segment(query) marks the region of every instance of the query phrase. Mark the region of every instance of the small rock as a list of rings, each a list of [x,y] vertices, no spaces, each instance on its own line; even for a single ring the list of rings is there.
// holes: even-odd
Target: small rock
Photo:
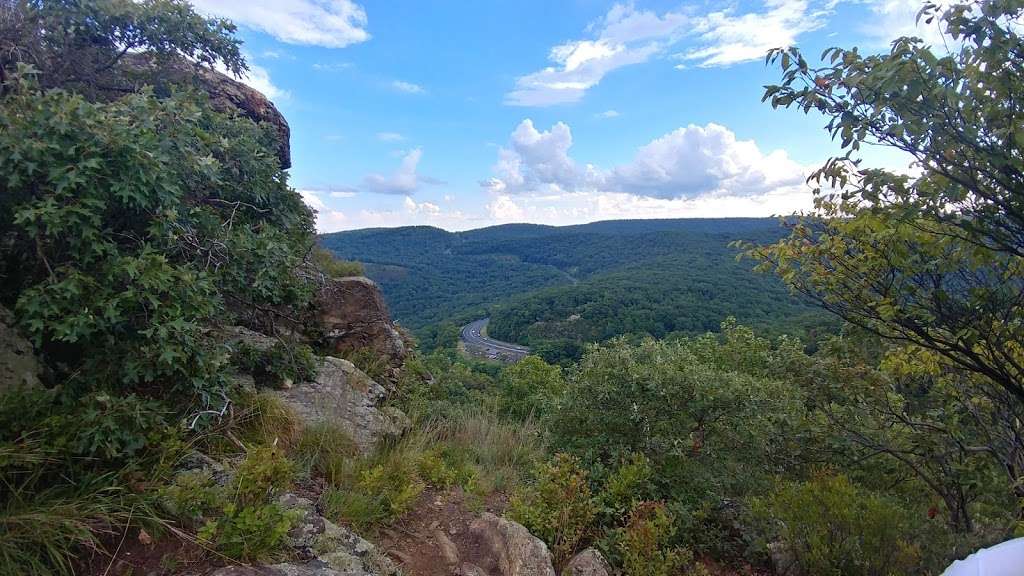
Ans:
[[[449,534],[454,535],[458,534],[458,529],[454,526],[449,529]]]
[[[572,558],[563,571],[561,576],[609,576],[611,573],[611,568],[601,554],[595,548],[588,548]]]
[[[457,571],[456,576],[489,576],[483,569],[476,565],[471,563],[463,563]]]
[[[436,521],[432,521],[429,525],[429,529],[432,531],[435,530],[440,526],[440,522],[435,520]]]
[[[437,530],[433,533],[441,553],[445,560],[446,564],[453,567],[459,564],[459,553],[456,546],[447,536],[443,531]]]
[[[145,529],[140,529],[138,536],[138,541],[143,545],[148,546],[152,545],[153,541],[152,538]]]

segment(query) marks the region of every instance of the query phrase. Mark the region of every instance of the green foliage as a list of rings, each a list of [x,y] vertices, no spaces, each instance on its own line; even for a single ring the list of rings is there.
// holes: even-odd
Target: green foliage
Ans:
[[[642,454],[633,454],[611,473],[605,481],[602,489],[597,498],[599,516],[603,525],[612,526],[616,525],[630,514],[636,504],[647,499],[653,495],[654,471],[647,457]]]
[[[317,423],[304,427],[294,447],[294,456],[302,470],[326,479],[330,482],[338,482],[344,475],[348,461],[357,457],[359,452],[354,442],[348,434],[338,426],[326,423]]]
[[[346,522],[358,530],[369,530],[391,521],[406,511],[426,486],[419,477],[415,459],[403,457],[410,454],[392,452],[377,461],[354,461],[348,473],[350,477],[340,486],[334,486],[325,491],[321,498],[321,505],[328,516]]]
[[[673,546],[672,542],[675,531],[675,521],[662,502],[640,502],[631,511],[628,523],[618,534],[618,552],[626,576],[670,576],[682,573],[683,569],[692,562],[692,555],[688,550]]]
[[[223,504],[224,495],[209,471],[199,470],[183,471],[176,475],[171,483],[160,490],[161,504],[172,516],[191,526],[199,525],[206,516]]]
[[[557,454],[553,460],[538,467],[535,473],[535,484],[525,485],[510,500],[507,514],[514,520],[526,527],[534,535],[545,541],[551,548],[554,564],[559,567],[573,556],[592,529],[595,509],[585,471],[580,468],[579,460],[567,454]]]
[[[268,348],[262,349],[243,342],[239,343],[231,357],[232,364],[240,371],[252,375],[258,385],[270,387],[280,386],[284,382],[301,382],[310,380],[315,377],[317,366],[316,356],[308,345],[278,341]]]
[[[226,20],[203,18],[184,0],[106,0],[102,2],[79,2],[72,0],[11,0],[4,3],[4,17],[0,24],[0,80],[20,62],[31,62],[42,71],[42,80],[45,87],[60,87],[93,96],[116,96],[142,82],[157,83],[162,79],[160,71],[164,64],[186,60],[210,66],[220,63],[231,72],[237,74],[247,70],[239,49],[241,42],[233,36],[235,26]],[[158,64],[156,70],[148,71],[131,66],[132,57],[142,52]]]
[[[502,369],[499,378],[500,393],[499,400],[500,411],[508,417],[521,420],[536,416],[541,417],[565,391],[565,384],[560,367],[552,366],[535,356],[527,357]]]
[[[283,511],[277,503],[271,503],[243,506],[233,503],[228,503],[217,517],[204,524],[197,533],[198,538],[213,545],[217,552],[234,560],[250,562],[273,560],[282,557],[287,534],[295,520],[295,514]]]
[[[249,450],[245,458],[236,471],[233,490],[234,502],[242,507],[250,506],[273,499],[291,485],[295,471],[293,463],[286,459],[277,447],[261,446]]]
[[[0,220],[8,231],[0,260],[0,271],[6,275],[3,298],[16,298],[16,316],[38,347],[63,359],[61,377],[77,376],[74,383],[86,387],[102,384],[113,388],[159,386],[181,393],[209,396],[222,387],[221,354],[201,328],[224,310],[224,300],[261,305],[297,305],[305,302],[310,290],[294,273],[312,233],[311,215],[295,192],[287,188],[276,158],[267,151],[264,133],[249,121],[217,115],[195,98],[177,97],[159,100],[147,94],[132,94],[109,104],[91,104],[79,96],[56,90],[41,94],[24,81],[0,101],[0,161],[6,168],[0,187],[7,202],[0,205]],[[254,260],[249,254],[270,244],[278,246]]]
[[[773,470],[792,461],[791,440],[799,435],[804,408],[801,389],[783,375],[793,362],[790,357],[803,354],[785,339],[774,345],[761,339],[745,337],[746,330],[725,323],[723,339],[713,336],[669,342],[646,340],[635,345],[619,340],[589,350],[569,386],[566,398],[552,417],[556,444],[584,457],[589,464],[613,464],[632,454],[644,454],[654,468],[658,482],[676,496],[694,503],[703,498],[745,493],[767,483]],[[742,345],[747,353],[726,363],[727,349]],[[749,359],[755,357],[764,368]]]
[[[312,260],[321,271],[329,278],[338,278],[352,276],[362,276],[364,273],[363,265],[359,262],[347,261],[335,258],[331,252],[322,248],[314,247],[312,253]]]
[[[906,515],[899,504],[859,488],[842,475],[820,473],[808,482],[785,484],[772,494],[762,499],[757,506],[762,514],[773,521],[771,533],[779,538],[785,554],[790,555],[801,572],[821,575],[880,576],[919,573],[922,552],[906,539],[911,532]]]
[[[390,367],[388,358],[380,354],[372,348],[354,348],[345,351],[339,355],[349,361],[355,366],[376,381],[383,379],[388,375],[388,371]]]
[[[300,420],[293,410],[278,396],[272,393],[265,391],[253,394],[244,393],[236,404],[237,414],[230,426],[239,441],[248,446],[279,446],[290,449],[300,439],[300,435],[305,433]],[[214,429],[213,434],[221,431]]]

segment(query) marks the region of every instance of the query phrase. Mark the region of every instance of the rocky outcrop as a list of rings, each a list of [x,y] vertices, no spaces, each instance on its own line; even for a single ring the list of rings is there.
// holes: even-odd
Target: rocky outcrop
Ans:
[[[397,576],[399,572],[392,562],[372,544],[349,530],[333,523],[316,513],[315,506],[310,500],[286,493],[278,501],[284,509],[295,511],[298,517],[288,537],[294,555],[303,561],[256,567],[236,566],[226,567],[216,571],[212,576]]]
[[[562,576],[610,576],[612,573],[612,569],[600,552],[593,548],[588,548],[572,558],[562,572]]]
[[[522,525],[489,513],[485,513],[471,523],[470,528],[471,535],[487,548],[497,560],[502,576],[555,576],[551,555],[544,543],[533,535]]]
[[[382,437],[402,435],[410,424],[408,419],[400,410],[380,406],[388,392],[383,387],[357,368],[349,361],[332,357],[322,357],[315,381],[299,383],[290,389],[274,391],[278,396],[295,411],[306,424],[324,422],[336,425],[345,430],[358,447],[365,452],[370,451]]]
[[[264,123],[274,128],[278,138],[277,156],[283,169],[291,168],[290,149],[290,128],[286,120],[273,103],[261,92],[225,74],[197,64],[178,59],[164,58],[156,59],[147,54],[127,54],[121,62],[127,73],[137,77],[140,83],[160,85],[176,84],[181,85],[192,85],[209,95],[211,105],[217,110],[223,112],[237,112],[259,124]]]
[[[407,344],[391,319],[379,287],[370,279],[363,277],[345,277],[328,280],[318,296],[316,306],[318,313],[315,321],[328,349],[342,355],[353,351],[368,350],[387,360],[390,366],[397,367],[403,363],[408,353]]]
[[[0,393],[19,388],[32,388],[41,386],[42,365],[35,354],[32,346],[17,330],[13,314],[5,308],[0,307]]]

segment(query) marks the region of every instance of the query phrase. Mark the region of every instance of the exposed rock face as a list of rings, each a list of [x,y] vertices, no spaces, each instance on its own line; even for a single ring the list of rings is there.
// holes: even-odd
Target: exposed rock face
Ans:
[[[612,569],[602,555],[595,548],[588,548],[573,557],[562,572],[562,576],[610,576]]]
[[[407,346],[391,319],[379,287],[370,279],[363,277],[347,277],[328,280],[317,299],[318,317],[316,321],[330,349],[340,354],[352,351],[367,349],[386,359],[392,367],[400,367],[407,355]]]
[[[156,84],[191,84],[207,93],[214,109],[223,112],[236,111],[257,123],[267,123],[273,127],[278,137],[277,156],[283,169],[291,168],[290,151],[290,128],[285,118],[267,97],[255,89],[220,72],[182,60],[164,58],[157,61],[146,54],[130,54],[123,57],[122,64],[127,72],[139,77],[140,82]]]
[[[274,392],[307,423],[324,422],[334,424],[344,429],[362,451],[369,452],[382,437],[402,435],[410,425],[408,418],[398,409],[378,407],[388,392],[349,361],[332,357],[323,357],[315,381],[299,383],[292,388]]]
[[[255,567],[231,566],[216,571],[212,576],[391,576],[400,574],[392,562],[372,544],[345,528],[334,524],[317,514],[312,501],[290,494],[285,494],[278,500],[285,509],[297,511],[300,515],[289,535],[289,544],[298,556],[308,560],[297,562]]]
[[[470,533],[489,549],[498,562],[502,576],[555,576],[551,555],[543,542],[534,536],[522,525],[489,513],[485,513],[470,524]]]
[[[290,128],[285,118],[267,97],[255,89],[224,74],[201,66],[196,77],[201,88],[209,94],[211,102],[215,109],[222,111],[236,110],[256,123],[266,123],[272,126],[277,133],[278,139],[278,148],[277,153],[282,169],[291,168],[290,149]]]
[[[15,320],[12,313],[5,308],[0,307],[0,393],[17,388],[39,387],[41,384],[42,366],[35,355],[32,345],[19,333],[15,326]]]

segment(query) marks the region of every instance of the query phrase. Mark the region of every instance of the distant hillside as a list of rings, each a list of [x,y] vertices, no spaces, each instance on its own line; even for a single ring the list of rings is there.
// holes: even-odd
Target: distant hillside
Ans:
[[[368,275],[380,283],[396,319],[415,330],[433,323],[487,313],[492,315],[491,331],[496,337],[538,346],[599,341],[618,334],[645,333],[661,336],[674,332],[692,333],[713,330],[728,315],[770,331],[803,333],[821,323],[819,314],[790,295],[774,277],[755,274],[749,262],[738,262],[730,242],[737,240],[771,242],[785,233],[776,219],[739,219],[615,220],[567,227],[515,224],[454,233],[428,227],[359,230],[321,236],[322,244],[342,258],[364,261]]]

